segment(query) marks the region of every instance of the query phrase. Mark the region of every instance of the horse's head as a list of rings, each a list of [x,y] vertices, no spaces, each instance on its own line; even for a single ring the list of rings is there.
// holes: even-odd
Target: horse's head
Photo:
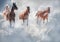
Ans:
[[[30,8],[31,7],[27,6],[28,11],[30,14]]]
[[[9,5],[7,4],[5,8],[7,11],[9,9]]]
[[[50,7],[48,7],[48,13],[50,13]]]
[[[16,3],[13,3],[13,7],[16,11],[18,8],[18,6],[17,8]]]

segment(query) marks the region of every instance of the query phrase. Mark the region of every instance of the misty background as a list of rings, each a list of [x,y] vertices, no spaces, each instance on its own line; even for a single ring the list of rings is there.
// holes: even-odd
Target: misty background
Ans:
[[[60,42],[60,0],[0,0],[0,42]],[[17,4],[18,10],[15,11],[16,17],[16,21],[14,27],[15,28],[10,28],[9,25],[8,21],[5,21],[2,15],[2,13],[4,9],[6,4],[9,4],[10,8],[12,7],[12,2],[15,2]],[[37,11],[39,10],[43,10],[47,8],[48,7],[52,8],[51,9],[51,11],[48,18],[48,22],[47,22],[44,24],[43,25],[41,20],[40,20],[38,25],[36,22],[37,20],[35,16]],[[18,18],[19,14],[28,6],[30,6],[30,10],[29,19],[29,23],[27,24],[29,24],[27,27],[26,22],[26,20],[23,26],[22,23],[23,23],[21,19],[20,21]]]

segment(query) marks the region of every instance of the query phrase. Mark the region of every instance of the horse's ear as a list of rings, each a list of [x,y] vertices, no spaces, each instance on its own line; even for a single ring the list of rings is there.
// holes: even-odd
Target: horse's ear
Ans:
[[[30,7],[28,5],[27,8],[30,14]]]
[[[50,10],[50,7],[47,8]]]
[[[16,6],[16,3],[13,3],[13,6]]]
[[[31,9],[29,8],[31,7],[27,6],[28,9]]]

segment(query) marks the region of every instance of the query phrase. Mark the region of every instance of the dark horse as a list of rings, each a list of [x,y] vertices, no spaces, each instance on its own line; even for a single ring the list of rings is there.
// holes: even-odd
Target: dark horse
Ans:
[[[24,24],[24,20],[27,20],[27,26],[28,24],[28,17],[30,12],[30,8],[31,7],[27,6],[26,10],[19,14],[19,19],[22,19]]]
[[[10,14],[7,14],[7,19],[10,23],[10,24],[10,28],[12,24],[11,23],[12,22],[16,23],[15,22],[15,15],[14,10],[17,10],[18,9],[15,3],[13,3],[13,6],[12,6]]]

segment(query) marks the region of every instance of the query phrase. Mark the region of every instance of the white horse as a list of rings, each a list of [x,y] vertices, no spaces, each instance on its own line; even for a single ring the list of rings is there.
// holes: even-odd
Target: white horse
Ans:
[[[3,12],[3,16],[6,21],[7,19],[7,14],[10,14],[10,9],[8,4],[7,4],[4,11]]]

